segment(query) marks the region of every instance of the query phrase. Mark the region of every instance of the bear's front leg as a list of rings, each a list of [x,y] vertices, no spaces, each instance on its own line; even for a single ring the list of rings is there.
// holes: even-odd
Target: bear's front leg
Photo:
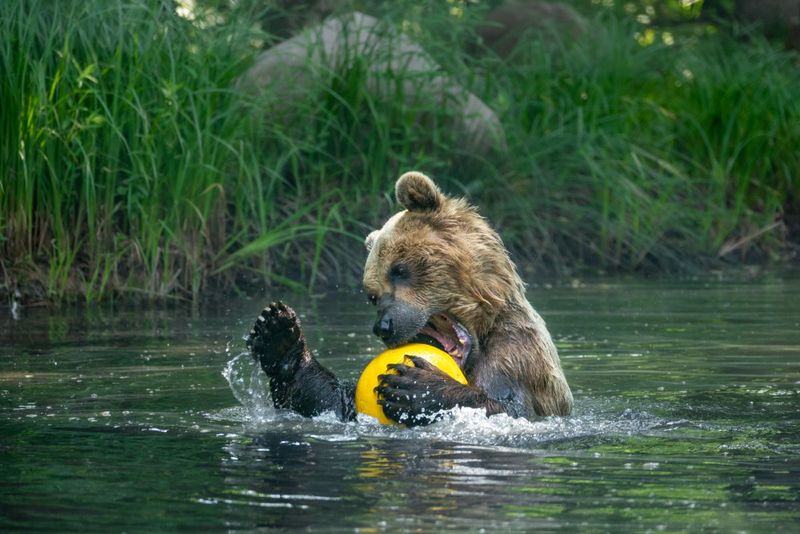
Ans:
[[[384,374],[379,376],[380,382],[376,390],[380,397],[378,402],[383,408],[385,415],[391,419],[409,426],[426,425],[441,419],[445,411],[458,407],[485,408],[488,416],[505,411],[499,402],[488,397],[485,391],[477,387],[459,383],[422,358],[408,355],[407,357],[414,365],[392,364],[387,367],[398,374]]]
[[[269,378],[271,394],[275,408],[288,408],[309,417],[333,410],[341,421],[355,420],[354,386],[340,384],[333,374],[322,366],[313,356],[308,348],[299,320],[293,309],[279,302],[268,305],[258,317],[246,341],[246,345]]]

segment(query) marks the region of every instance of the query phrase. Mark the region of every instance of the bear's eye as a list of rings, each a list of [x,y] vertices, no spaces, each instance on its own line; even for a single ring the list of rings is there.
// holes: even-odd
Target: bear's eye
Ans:
[[[401,281],[407,281],[410,277],[410,271],[407,265],[402,263],[397,263],[399,264],[395,264],[390,268],[389,275],[392,280],[396,282]]]

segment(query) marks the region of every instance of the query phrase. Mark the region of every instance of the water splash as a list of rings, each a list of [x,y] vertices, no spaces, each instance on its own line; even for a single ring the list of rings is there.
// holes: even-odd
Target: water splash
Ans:
[[[273,406],[268,385],[268,379],[258,364],[248,352],[242,352],[229,361],[222,372],[237,400],[246,409],[250,419],[255,422],[262,422],[271,421],[280,416]]]
[[[425,427],[407,428],[400,426],[383,425],[373,418],[361,414],[355,422],[343,423],[331,412],[310,419],[304,418],[288,410],[278,410],[273,407],[267,378],[258,364],[246,351],[233,357],[222,372],[241,408],[225,410],[222,418],[241,422],[253,432],[290,428],[307,436],[326,441],[349,441],[361,438],[383,438],[405,440],[447,441],[482,446],[521,448],[541,448],[566,443],[580,447],[626,435],[665,431],[686,421],[668,421],[643,411],[624,410],[621,414],[602,406],[593,406],[587,398],[582,413],[568,417],[549,417],[532,420],[511,417],[503,414],[487,417],[481,409],[457,408],[437,423]]]
[[[566,417],[548,417],[531,420],[500,414],[487,418],[483,410],[470,408],[456,408],[440,421],[430,426],[411,428],[382,425],[372,418],[360,418],[355,431],[363,437],[377,437],[414,440],[445,441],[478,446],[505,447],[516,449],[539,449],[543,447],[560,447],[562,443],[571,448],[590,447],[598,442],[617,439],[619,436],[655,432],[669,422],[645,412],[632,413],[626,412],[622,414],[593,411],[579,415]]]

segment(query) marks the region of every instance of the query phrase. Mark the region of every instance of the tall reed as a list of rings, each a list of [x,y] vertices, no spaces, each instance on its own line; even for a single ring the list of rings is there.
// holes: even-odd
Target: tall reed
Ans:
[[[670,45],[660,42],[644,46],[632,38],[633,26],[617,19],[600,16],[589,25],[594,33],[578,43],[560,44],[537,38],[522,44],[508,63],[499,66],[496,99],[503,104],[503,122],[513,143],[506,179],[499,182],[495,209],[512,241],[530,259],[563,271],[586,264],[609,270],[674,270],[714,264],[721,259],[778,256],[785,241],[782,219],[787,210],[797,212],[800,163],[800,75],[796,57],[756,38],[745,44],[720,34],[698,38],[690,35]]]
[[[506,133],[508,150],[482,153],[467,149],[454,124],[454,110],[433,101],[407,99],[401,90],[377,94],[367,88],[376,59],[369,51],[346,51],[347,61],[310,68],[308,82],[289,98],[276,93],[252,94],[238,89],[236,82],[260,50],[252,43],[272,40],[254,21],[262,15],[240,7],[224,13],[201,12],[193,22],[181,17],[170,0],[11,1],[0,3],[0,255],[2,289],[58,300],[81,298],[91,301],[122,293],[152,297],[198,298],[205,290],[277,283],[299,288],[355,278],[362,260],[361,237],[394,209],[390,186],[402,171],[416,167],[436,177],[450,193],[469,195],[496,224],[517,257],[535,269],[564,272],[587,267],[610,270],[679,269],[752,253],[779,257],[785,243],[781,217],[800,199],[800,77],[796,57],[760,41],[738,42],[719,34],[641,45],[629,23],[605,14],[591,20],[586,36],[566,43],[551,34],[530,35],[509,58],[466,52],[485,6],[464,3],[458,17],[447,3],[366,3],[387,27],[400,28],[425,47],[450,75],[496,110]],[[426,84],[426,76],[401,70],[390,73],[397,86]]]
[[[3,262],[9,284],[9,272],[15,273],[16,283],[42,287],[54,300],[81,294],[91,301],[117,289],[153,296],[198,295],[225,254],[257,235],[279,234],[278,243],[292,238],[296,230],[274,225],[283,215],[274,195],[260,194],[279,178],[257,159],[257,148],[250,136],[258,127],[247,102],[231,88],[254,52],[248,44],[251,28],[231,19],[225,26],[201,28],[176,15],[172,2],[119,1],[5,2],[0,9],[3,75],[0,79],[0,102],[3,112],[0,168],[3,172],[0,225],[3,231]],[[274,271],[265,258],[251,265],[263,278]],[[246,201],[231,203],[239,184],[249,184]]]

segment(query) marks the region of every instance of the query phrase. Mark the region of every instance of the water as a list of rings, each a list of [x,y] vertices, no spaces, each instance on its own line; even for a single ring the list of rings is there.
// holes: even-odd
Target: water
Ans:
[[[531,300],[550,325],[577,402],[574,415],[531,422],[462,411],[449,420],[426,428],[410,430],[363,422],[344,424],[327,415],[310,421],[269,407],[261,378],[243,351],[242,337],[267,298],[232,301],[203,310],[51,311],[23,308],[18,321],[2,310],[0,327],[0,530],[106,531],[231,530],[423,530],[508,531],[553,530],[628,531],[665,530],[759,531],[800,529],[800,280],[792,276],[756,282],[695,281],[590,283],[531,289]],[[374,313],[360,295],[343,293],[315,299],[291,298],[321,359],[341,377],[354,378],[380,346],[369,333]]]

